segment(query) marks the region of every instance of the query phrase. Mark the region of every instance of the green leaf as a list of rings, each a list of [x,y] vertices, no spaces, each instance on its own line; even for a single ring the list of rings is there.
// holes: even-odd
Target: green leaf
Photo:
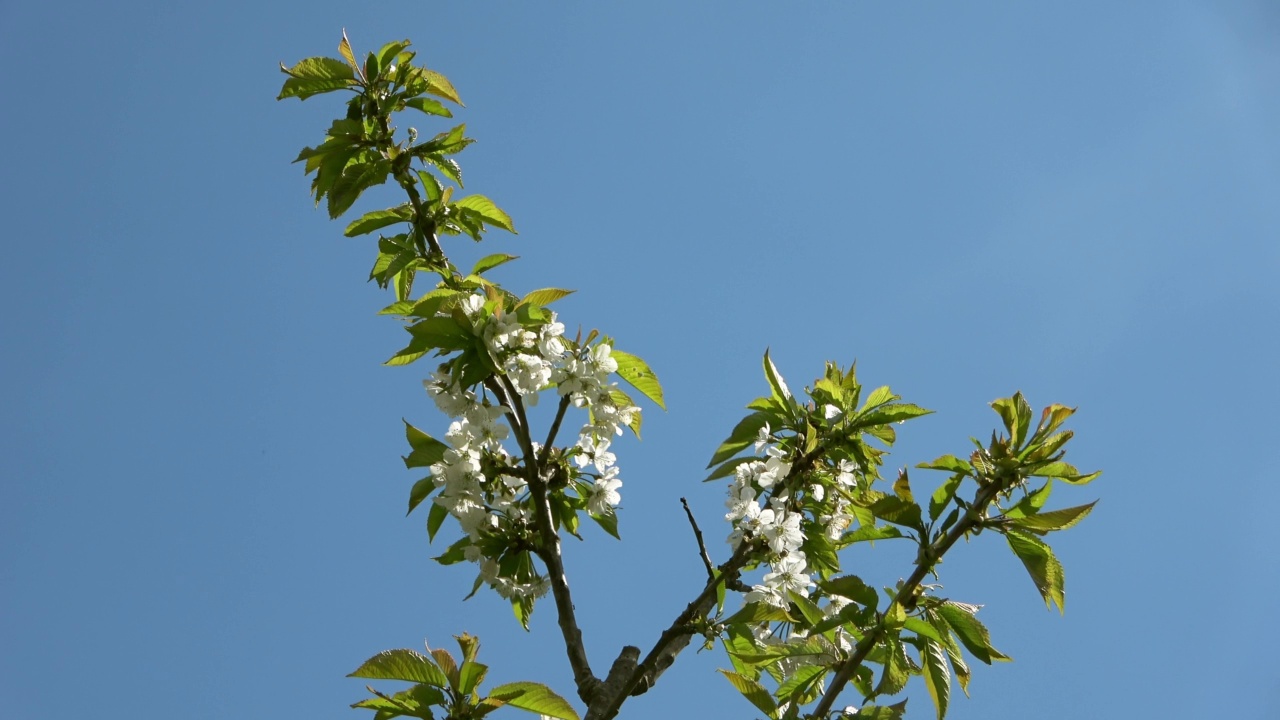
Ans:
[[[455,203],[456,207],[469,209],[477,213],[485,223],[515,233],[513,223],[509,215],[499,208],[488,197],[481,195],[471,195],[460,199]]]
[[[792,701],[798,705],[806,704],[816,699],[822,681],[828,670],[823,665],[807,665],[798,669],[784,682],[777,688],[776,695],[780,701]]]
[[[445,675],[430,658],[410,649],[385,650],[369,659],[348,676],[368,679],[397,680],[426,684],[438,688],[448,687],[448,681]]]
[[[618,363],[617,375],[665,411],[665,405],[663,391],[655,373],[651,369],[642,359],[629,353],[613,349],[609,355]]]
[[[516,307],[527,305],[532,305],[542,307],[548,305],[573,293],[573,290],[554,288],[545,288],[532,291],[519,300]]]
[[[422,467],[428,467],[442,461],[448,446],[404,421],[406,428],[406,437],[412,449],[411,454],[404,459],[407,468]]]
[[[487,673],[488,667],[483,664],[472,661],[465,661],[459,671],[459,692],[465,695],[470,694],[483,680]]]
[[[965,475],[956,474],[944,481],[935,491],[930,499],[929,513],[930,521],[935,522],[943,510],[949,505]]]
[[[948,601],[937,607],[938,613],[974,657],[986,664],[990,664],[994,661],[1008,661],[1008,657],[994,648],[991,644],[988,629],[972,614],[977,611],[977,607]],[[971,612],[968,608],[974,608]]]
[[[887,424],[893,422],[899,422],[930,414],[935,412],[915,405],[906,403],[883,405],[866,413],[856,416],[854,422],[858,427]]]
[[[412,207],[408,204],[404,204],[397,207],[383,210],[378,210],[367,213],[348,225],[343,233],[347,238],[365,234],[384,227],[398,223],[412,220]]]
[[[863,412],[867,410],[878,406],[895,399],[899,399],[898,396],[894,395],[889,386],[883,386],[876,389],[870,394],[859,412]]]
[[[1019,518],[1037,514],[1047,501],[1052,490],[1053,480],[1049,478],[1042,487],[1024,497],[1014,506],[1003,514],[1008,518]]]
[[[923,525],[921,508],[913,502],[907,501],[895,496],[882,494],[868,506],[876,517],[891,523],[916,529],[923,530]],[[868,496],[874,496],[870,492]]]
[[[411,514],[414,509],[435,490],[436,486],[432,477],[428,476],[417,481],[414,485],[411,490],[409,501],[409,506],[406,515]]]
[[[435,536],[445,520],[448,516],[448,512],[445,507],[439,504],[433,503],[429,512],[427,527],[429,538],[429,542],[433,541]]]
[[[861,525],[858,529],[844,534],[839,541],[839,546],[843,548],[858,542],[873,542],[880,540],[901,538],[906,537],[897,528],[890,526],[883,526],[875,525],[873,516],[873,522]]]
[[[926,641],[921,652],[924,668],[923,673],[927,688],[935,706],[938,720],[943,720],[946,714],[950,697],[950,672],[948,667],[946,651],[942,645],[936,642]]]
[[[562,720],[579,720],[579,716],[569,703],[546,686],[539,683],[529,682],[513,682],[493,688],[489,693],[490,697],[503,700],[507,705]]]
[[[777,706],[773,698],[767,690],[756,681],[737,673],[721,669],[719,670],[742,695],[769,718],[777,718]]]
[[[942,634],[936,628],[920,618],[912,616],[908,616],[903,622],[903,627],[916,633],[916,634],[935,642],[944,642]]]
[[[441,690],[425,684],[417,684],[407,690],[395,694],[389,697],[382,696],[367,699],[352,705],[352,707],[377,710],[375,719],[392,718],[407,714],[421,718],[433,718],[430,707],[434,705],[445,707],[445,697]]]
[[[357,67],[352,49],[344,29],[342,33],[342,38],[339,45],[339,51],[342,56],[353,69]]]
[[[508,262],[518,259],[518,256],[504,253],[496,253],[485,257],[476,262],[469,274],[478,275]]]
[[[893,695],[901,691],[905,686],[910,674],[909,670],[910,666],[904,646],[896,636],[890,634],[885,636],[883,641],[885,658],[880,682],[876,689],[876,695]]]
[[[860,577],[853,575],[846,575],[817,583],[826,592],[850,599],[865,607],[876,608],[878,601],[878,595],[875,589],[865,583]]]
[[[463,105],[458,95],[456,90],[445,76],[437,72],[425,68],[420,70],[420,77],[427,82],[427,92],[449,100],[459,105]]]
[[[326,57],[314,57],[302,60],[291,68],[280,65],[281,71],[291,76],[284,84],[276,100],[294,97],[304,100],[315,95],[346,88],[357,83],[352,67],[340,60]]]
[[[766,603],[754,602],[748,602],[740,610],[724,621],[724,625],[747,624],[762,622],[793,622],[793,620],[785,610]]]
[[[1097,502],[1095,501],[1086,505],[1071,507],[1032,515],[1012,520],[1012,525],[1021,530],[1026,530],[1038,534],[1067,529],[1075,525],[1088,515]]]
[[[617,517],[614,513],[607,513],[600,515],[592,513],[588,513],[591,518],[603,529],[609,534],[620,541],[620,537],[617,526],[618,522]]]
[[[907,701],[907,699],[890,706],[880,706],[870,705],[864,706],[851,716],[842,716],[842,720],[849,718],[859,720],[900,720],[904,717]]]
[[[386,43],[378,52],[377,55],[380,67],[387,68],[394,64],[396,59],[410,44],[408,39],[402,41]]]
[[[1053,404],[1043,409],[1036,433],[1037,436],[1042,436],[1052,432],[1058,428],[1066,419],[1076,412],[1076,409],[1057,404]]]
[[[1010,398],[1002,398],[992,402],[991,405],[1001,417],[1014,447],[1021,447],[1025,439],[1031,423],[1033,413],[1031,408],[1019,390]]]
[[[405,105],[431,115],[449,118],[453,117],[452,113],[448,108],[438,101],[427,98],[418,97],[406,100]]]
[[[1073,466],[1065,462],[1058,461],[1049,463],[1036,468],[1028,474],[1034,477],[1053,477],[1069,483],[1081,485],[1086,484],[1101,475],[1101,471],[1088,474],[1082,474]]]
[[[973,471],[972,466],[966,461],[955,456],[947,454],[940,457],[929,463],[922,463],[917,465],[918,468],[940,470],[967,475],[972,475]]]
[[[1065,612],[1064,572],[1061,565],[1048,545],[1032,535],[1013,530],[1005,531],[1005,536],[1011,548],[1023,563],[1041,595],[1044,599],[1048,608],[1056,604],[1061,613]]]
[[[788,591],[787,596],[790,602],[796,607],[807,624],[811,627],[824,619],[824,613],[812,600],[793,591]]]
[[[752,456],[745,456],[747,457],[733,458],[723,463],[712,472],[703,482],[708,482],[734,475],[737,467],[743,464],[759,460],[759,458]]]
[[[707,467],[710,468],[734,456],[755,442],[760,430],[769,423],[770,415],[763,412],[756,412],[742,419],[731,432],[729,437],[717,449]]]
[[[331,219],[335,219],[347,211],[364,190],[384,182],[391,171],[390,163],[383,159],[369,162],[359,162],[348,165],[337,179],[328,194],[328,212]]]
[[[429,348],[437,348],[445,350],[463,350],[473,346],[475,342],[475,338],[469,329],[461,327],[453,317],[434,316],[423,319],[406,328],[414,337],[427,343]]]
[[[763,363],[765,374],[771,389],[773,398],[781,404],[781,406],[789,410],[794,407],[795,400],[781,375],[770,358],[769,351],[765,351]]]

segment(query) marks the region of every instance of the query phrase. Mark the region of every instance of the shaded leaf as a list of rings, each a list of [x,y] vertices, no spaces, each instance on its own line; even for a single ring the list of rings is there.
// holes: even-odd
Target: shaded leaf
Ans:
[[[942,645],[936,642],[926,641],[920,654],[923,661],[923,673],[927,688],[935,707],[938,720],[943,720],[946,714],[950,697],[950,683],[951,679],[946,652]]]
[[[1013,551],[1023,563],[1036,586],[1048,606],[1056,604],[1061,613],[1065,611],[1064,573],[1061,565],[1048,545],[1034,536],[1010,529],[1004,535]]]

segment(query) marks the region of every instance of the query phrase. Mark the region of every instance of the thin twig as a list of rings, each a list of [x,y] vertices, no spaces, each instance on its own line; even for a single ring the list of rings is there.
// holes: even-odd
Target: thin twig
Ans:
[[[546,440],[543,445],[540,461],[544,465],[549,457],[551,449],[555,441],[563,419],[568,407],[571,403],[571,396],[566,393],[561,399],[555,416],[551,426]]]
[[[699,548],[700,554],[706,568],[710,582],[714,582],[715,578],[715,573],[713,564],[706,549],[702,532],[700,530],[692,513],[686,498],[682,497],[680,499],[693,530]]]

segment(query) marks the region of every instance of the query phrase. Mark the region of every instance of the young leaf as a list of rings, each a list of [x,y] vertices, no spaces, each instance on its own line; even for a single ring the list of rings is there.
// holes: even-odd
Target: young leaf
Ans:
[[[292,67],[280,65],[281,71],[291,76],[284,84],[276,100],[294,97],[304,100],[315,95],[349,87],[357,83],[352,67],[340,60],[326,57],[313,57],[301,61]]]
[[[1005,531],[1005,536],[1011,548],[1023,563],[1048,607],[1056,603],[1061,613],[1065,612],[1065,597],[1063,568],[1052,552],[1049,546],[1034,536],[1014,530]]]
[[[900,720],[904,717],[907,699],[890,706],[880,706],[870,705],[864,706],[851,716],[846,715],[842,716],[842,720],[846,719],[851,720]]]
[[[771,388],[773,397],[783,407],[789,409],[793,408],[795,401],[785,381],[774,365],[767,350],[765,351],[763,363],[766,377]]]
[[[1032,410],[1020,391],[1010,398],[1002,398],[992,402],[991,405],[1001,417],[1014,447],[1021,447],[1029,429],[1032,418]]]
[[[1088,515],[1097,502],[1095,501],[1086,505],[1072,507],[1031,515],[1013,520],[1012,525],[1019,529],[1042,535],[1049,532],[1062,530],[1072,527]]]
[[[416,507],[436,489],[432,476],[428,476],[417,481],[414,485],[411,490],[409,501],[409,506],[406,515],[411,514]]]
[[[482,195],[472,195],[460,199],[455,203],[456,207],[468,209],[476,212],[483,220],[487,224],[495,226],[516,234],[511,218],[488,198]]]
[[[876,695],[893,695],[901,691],[905,686],[910,674],[909,670],[910,666],[905,649],[901,641],[894,634],[889,634],[884,637],[884,645],[885,659],[881,679],[876,689]]]
[[[465,661],[460,668],[459,673],[459,692],[465,695],[469,695],[484,679],[487,673],[488,667],[483,664],[472,661]]]
[[[489,697],[500,699],[510,706],[562,720],[579,720],[579,716],[569,703],[546,686],[539,683],[529,682],[513,682],[493,688],[489,693]]]
[[[362,192],[370,187],[384,183],[391,170],[390,162],[380,159],[368,162],[357,162],[347,166],[336,180],[328,194],[328,212],[331,219],[335,219],[344,213],[351,207]]]
[[[935,522],[941,513],[950,503],[965,475],[956,474],[944,481],[935,491],[931,497],[929,509],[930,522]]]
[[[769,718],[776,718],[778,709],[774,699],[766,689],[756,681],[737,673],[721,669],[719,670],[742,695]]]
[[[575,291],[565,289],[555,288],[545,288],[532,291],[526,295],[517,303],[517,307],[527,305],[532,305],[544,307],[573,293]]]
[[[803,705],[816,699],[817,693],[828,670],[821,665],[808,665],[800,668],[778,687],[776,694],[779,700],[786,702],[790,701],[797,705]]]
[[[429,512],[427,527],[429,538],[429,542],[433,541],[435,536],[445,520],[448,516],[448,512],[445,507],[439,504],[433,503]]]
[[[418,467],[428,467],[442,461],[448,446],[408,423],[407,421],[403,421],[406,428],[406,438],[413,449],[410,455],[404,459],[408,468]]]
[[[470,274],[476,275],[480,275],[487,271],[506,263],[518,259],[518,256],[504,253],[492,254],[480,259],[473,267]]]
[[[420,97],[407,100],[405,102],[406,107],[410,107],[431,115],[449,118],[453,117],[452,112],[440,102],[427,98]]]
[[[763,412],[756,412],[747,416],[736,425],[727,439],[717,449],[707,467],[710,468],[734,456],[755,442],[760,430],[768,424],[770,415]]]
[[[952,455],[944,455],[929,463],[921,463],[916,466],[922,469],[931,469],[940,470],[967,475],[973,474],[973,467],[967,462],[959,458]]]
[[[737,467],[743,464],[751,462],[759,461],[759,457],[749,456],[731,459],[723,463],[712,472],[703,482],[708,482],[734,475]]]
[[[412,219],[412,207],[407,203],[397,207],[369,212],[349,224],[344,231],[345,237],[353,237],[365,234],[387,226],[402,222],[406,222]]]
[[[1101,475],[1101,471],[1088,474],[1082,474],[1073,466],[1065,462],[1058,461],[1049,463],[1034,469],[1028,474],[1034,477],[1050,477],[1060,479],[1067,483],[1081,485],[1086,484]]]
[[[988,629],[973,615],[977,607],[948,601],[940,605],[937,609],[939,615],[947,624],[973,656],[986,664],[990,664],[994,661],[1008,661],[1008,657],[994,648],[991,644]],[[974,608],[971,612],[968,608]]]
[[[618,364],[617,375],[660,407],[665,410],[664,395],[660,384],[655,374],[643,360],[632,354],[614,349],[609,354]]]
[[[946,652],[942,645],[937,642],[926,641],[921,652],[924,668],[923,673],[927,688],[935,706],[938,720],[944,720],[948,706],[950,695],[950,682],[951,678],[948,666]]]
[[[430,658],[408,648],[384,651],[372,657],[348,676],[368,679],[397,680],[426,684],[438,688],[447,688],[448,681],[445,675]]]

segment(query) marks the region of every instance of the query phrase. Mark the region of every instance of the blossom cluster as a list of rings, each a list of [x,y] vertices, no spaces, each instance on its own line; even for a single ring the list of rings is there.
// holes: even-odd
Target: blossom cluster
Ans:
[[[441,461],[431,466],[432,481],[438,493],[433,501],[455,518],[471,542],[463,551],[467,560],[478,563],[481,578],[507,599],[541,597],[548,589],[547,580],[535,575],[518,580],[500,575],[498,562],[482,553],[480,540],[492,533],[512,537],[530,534],[533,523],[532,508],[523,461],[502,446],[511,431],[506,421],[510,408],[493,402],[484,390],[460,385],[453,363],[445,362],[422,384],[439,409],[453,419],[444,438],[448,446]],[[564,327],[551,312],[548,319],[531,327],[520,322],[515,313],[487,312],[483,297],[474,294],[466,296],[460,305],[507,381],[526,406],[536,405],[540,392],[552,385],[576,407],[588,409],[588,417],[571,452],[590,484],[584,495],[589,513],[599,516],[611,513],[620,502],[618,470],[615,454],[609,451],[611,440],[632,422],[639,408],[615,400],[620,394],[608,376],[619,368],[608,343],[580,349],[563,339]],[[595,474],[584,472],[591,465]]]
[[[764,451],[764,458],[747,460],[736,467],[728,492],[726,519],[734,526],[728,540],[735,548],[746,536],[763,538],[770,552],[768,558],[769,570],[746,596],[746,602],[761,602],[786,608],[788,591],[807,597],[815,584],[809,572],[807,559],[802,547],[806,538],[801,527],[806,505],[832,542],[837,540],[854,520],[848,494],[857,484],[857,464],[849,460],[841,460],[831,473],[835,491],[828,497],[827,487],[816,481],[803,489],[803,498],[796,498],[787,483],[793,464],[787,460],[787,451],[777,444],[769,426],[765,424],[760,430],[755,443],[756,452]]]

